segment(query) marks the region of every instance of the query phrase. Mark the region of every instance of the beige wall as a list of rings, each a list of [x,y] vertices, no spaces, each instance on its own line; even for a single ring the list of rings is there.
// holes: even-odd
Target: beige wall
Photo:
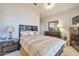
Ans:
[[[48,30],[48,22],[58,20],[60,22],[58,23],[64,26],[61,28],[61,33],[62,35],[66,35],[69,36],[69,27],[72,26],[72,17],[79,15],[79,7],[75,7],[75,8],[62,12],[58,13],[59,14],[52,15],[41,20],[41,30],[42,34],[43,32]]]
[[[4,30],[3,27],[4,29],[4,25],[3,14],[3,8],[4,7],[0,6],[0,36],[1,38],[2,32]]]
[[[40,18],[39,14],[35,11],[29,6],[25,4],[24,5],[20,4],[3,4],[5,5],[0,5],[0,11],[1,9],[0,14],[0,18],[1,16],[0,21],[0,28],[1,26],[0,32],[5,32],[6,27],[10,25],[13,25],[15,29],[15,33],[14,31],[13,36],[15,38],[18,38],[19,30],[19,26],[18,28],[19,24],[31,25],[35,25],[38,26],[38,30],[40,33]],[[3,30],[2,31],[2,29],[3,29]]]

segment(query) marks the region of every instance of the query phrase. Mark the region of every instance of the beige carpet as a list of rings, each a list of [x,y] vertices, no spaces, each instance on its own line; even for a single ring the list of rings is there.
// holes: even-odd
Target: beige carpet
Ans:
[[[65,46],[64,49],[63,54],[62,52],[61,56],[79,56],[79,52],[76,51],[73,47],[69,46]],[[22,56],[21,52],[20,51],[16,51],[11,53],[10,53],[4,56]]]
[[[63,54],[62,52],[61,56],[79,56],[79,52],[75,50],[72,46],[65,46],[64,49]]]
[[[3,56],[22,56],[22,53],[20,51],[16,51],[5,55]]]

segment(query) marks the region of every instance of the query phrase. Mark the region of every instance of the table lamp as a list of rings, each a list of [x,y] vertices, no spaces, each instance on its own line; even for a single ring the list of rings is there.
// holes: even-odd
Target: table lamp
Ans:
[[[7,31],[9,34],[9,38],[7,39],[13,39],[12,34],[13,31],[14,33],[14,27],[13,26],[9,26],[7,27]]]

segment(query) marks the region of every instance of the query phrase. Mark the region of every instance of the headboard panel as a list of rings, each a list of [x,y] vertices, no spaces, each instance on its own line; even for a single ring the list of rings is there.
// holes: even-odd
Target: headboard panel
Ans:
[[[28,25],[21,25],[20,23],[19,28],[19,38],[21,36],[21,32],[26,31],[38,31],[38,26],[34,26]]]

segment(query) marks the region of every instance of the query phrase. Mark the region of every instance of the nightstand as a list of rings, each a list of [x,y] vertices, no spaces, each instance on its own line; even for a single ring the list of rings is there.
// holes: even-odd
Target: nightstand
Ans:
[[[16,42],[12,39],[7,39],[5,40],[0,40],[0,55],[6,55],[4,54],[9,53],[13,51],[18,50],[18,41]]]

